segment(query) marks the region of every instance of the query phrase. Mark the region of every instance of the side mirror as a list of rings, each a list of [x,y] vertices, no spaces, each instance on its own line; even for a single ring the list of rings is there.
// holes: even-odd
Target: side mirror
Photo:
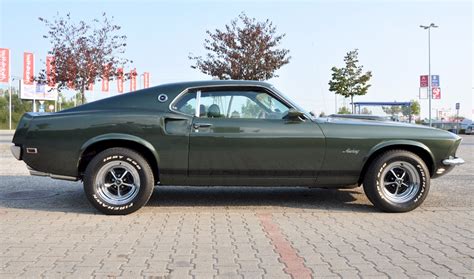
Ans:
[[[293,108],[292,108],[287,111],[287,112],[283,117],[283,119],[293,121],[302,121],[304,118],[304,113]]]

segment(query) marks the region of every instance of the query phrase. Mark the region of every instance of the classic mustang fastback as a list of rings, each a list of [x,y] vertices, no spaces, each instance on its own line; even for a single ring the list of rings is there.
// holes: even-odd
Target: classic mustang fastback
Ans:
[[[48,176],[59,179],[82,180],[87,198],[100,211],[107,214],[126,214],[136,211],[147,203],[155,185],[181,185],[286,186],[296,186],[338,188],[362,186],[370,201],[381,210],[391,212],[406,212],[418,207],[428,194],[431,179],[447,173],[455,166],[464,162],[455,155],[462,138],[452,133],[428,127],[385,121],[331,117],[327,118],[315,118],[292,102],[268,83],[251,81],[197,81],[162,85],[105,99],[55,113],[26,113],[20,121],[13,139],[12,154],[27,164],[32,175]]]

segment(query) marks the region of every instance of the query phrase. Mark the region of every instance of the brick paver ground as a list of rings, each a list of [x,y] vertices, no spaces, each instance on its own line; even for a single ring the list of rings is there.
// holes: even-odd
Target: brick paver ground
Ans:
[[[417,278],[474,278],[474,217],[472,192],[474,136],[465,138],[459,154],[469,162],[447,176],[433,181],[431,193],[421,208],[406,214],[390,214],[378,212],[368,202],[361,189],[343,190],[326,190],[299,188],[247,188],[225,187],[209,188],[165,187],[156,189],[148,206],[134,214],[126,216],[107,216],[97,213],[88,203],[83,193],[81,184],[29,176],[22,162],[15,161],[7,150],[11,136],[7,133],[0,134],[0,278],[19,277],[63,277],[82,278],[93,277],[213,278],[304,278],[310,277]]]

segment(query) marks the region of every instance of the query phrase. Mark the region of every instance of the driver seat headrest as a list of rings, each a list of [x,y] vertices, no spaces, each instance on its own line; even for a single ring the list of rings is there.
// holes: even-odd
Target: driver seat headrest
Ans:
[[[210,118],[216,118],[221,117],[220,109],[218,105],[216,104],[210,105],[207,111],[207,116]]]

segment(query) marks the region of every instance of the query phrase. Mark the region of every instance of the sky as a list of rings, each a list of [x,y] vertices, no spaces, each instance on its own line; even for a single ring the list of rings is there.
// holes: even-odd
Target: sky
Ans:
[[[207,36],[205,31],[223,27],[242,12],[261,21],[269,19],[276,25],[278,33],[286,33],[280,47],[290,49],[291,62],[277,71],[278,77],[268,80],[305,109],[318,113],[334,113],[336,108],[349,103],[328,90],[332,66],[342,67],[345,54],[355,48],[359,49],[359,59],[365,70],[372,70],[371,86],[366,96],[355,97],[355,101],[399,101],[420,100],[422,117],[428,117],[428,99],[419,100],[419,75],[428,74],[428,32],[419,27],[420,23],[427,26],[432,22],[440,27],[431,31],[431,73],[440,76],[441,100],[432,100],[432,115],[442,110],[449,114],[455,114],[455,104],[460,102],[460,114],[472,119],[474,106],[473,7],[472,1],[278,1],[147,1],[141,0],[97,1],[48,1],[0,0],[0,47],[11,48],[12,76],[22,76],[23,51],[35,52],[36,71],[43,67],[45,57],[50,46],[48,41],[42,37],[47,31],[37,17],[52,18],[58,13],[64,15],[70,11],[72,19],[90,21],[105,12],[114,18],[114,22],[122,27],[122,32],[128,36],[126,57],[135,61],[131,67],[136,68],[139,74],[146,71],[151,73],[150,85],[192,80],[212,79],[192,67],[188,55],[205,55],[203,43]],[[117,94],[115,82],[111,82],[109,93],[100,92],[99,84],[85,96],[91,101]]]

